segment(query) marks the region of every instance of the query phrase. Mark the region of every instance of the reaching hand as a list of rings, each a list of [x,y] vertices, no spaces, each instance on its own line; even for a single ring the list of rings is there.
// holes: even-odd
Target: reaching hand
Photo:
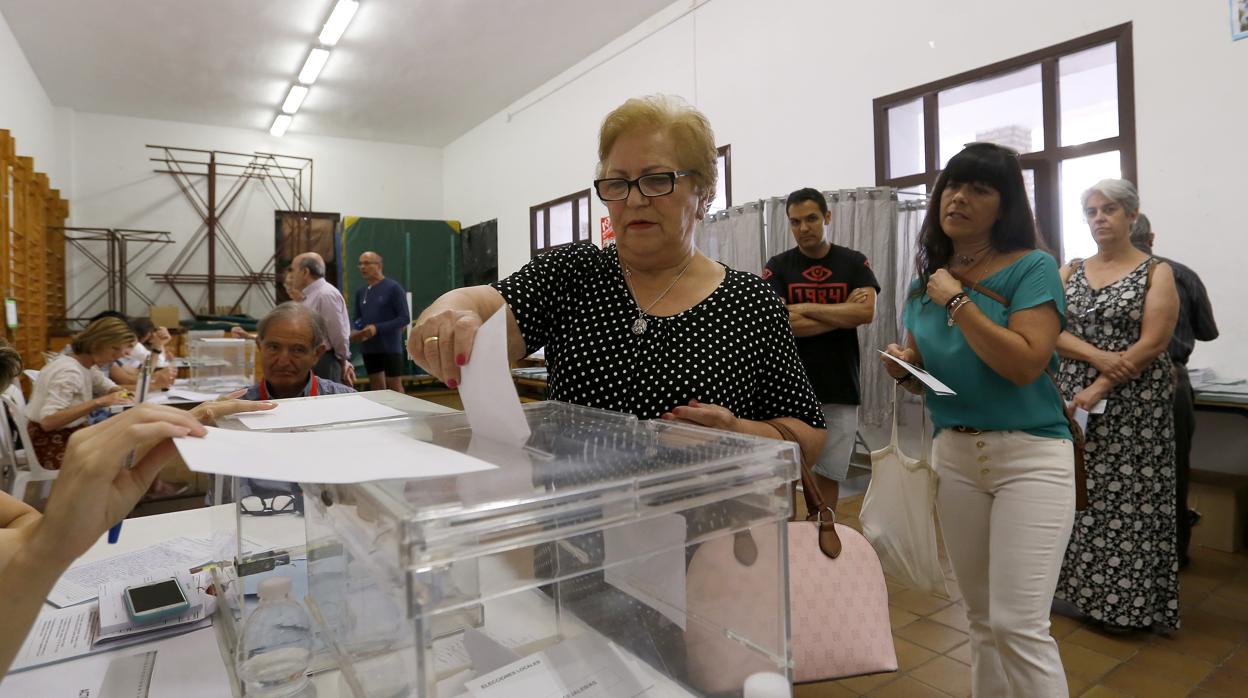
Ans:
[[[42,520],[32,533],[31,541],[37,551],[49,560],[66,564],[85,552],[106,530],[130,513],[174,452],[172,438],[190,435],[203,436],[206,429],[188,412],[165,406],[143,404],[100,423],[74,432],[68,443],[63,468],[55,482]],[[133,469],[125,467],[132,453],[136,454]]]
[[[215,401],[201,403],[191,410],[190,414],[196,418],[201,424],[214,427],[219,419],[232,415],[241,413],[271,410],[277,407],[277,403],[240,400],[236,398],[240,398],[247,391],[245,389],[226,395]]]
[[[460,367],[466,364],[470,358],[475,336],[482,323],[481,317],[475,311],[447,310],[432,315],[419,321],[410,331],[408,341],[408,352],[414,362],[430,374],[446,383],[449,388],[457,388],[460,378]]]
[[[672,411],[663,414],[662,419],[692,424],[729,431],[740,431],[737,417],[727,408],[717,405],[702,403],[696,400],[690,400],[688,406],[677,406]]]
[[[110,407],[116,405],[126,405],[133,404],[133,399],[129,391],[117,390],[108,393],[95,399],[97,407]]]

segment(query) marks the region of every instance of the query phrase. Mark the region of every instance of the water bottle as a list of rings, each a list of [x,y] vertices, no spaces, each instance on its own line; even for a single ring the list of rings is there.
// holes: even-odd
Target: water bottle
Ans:
[[[242,629],[237,658],[237,672],[244,685],[244,695],[248,698],[315,698],[316,690],[307,677],[307,670],[311,659],[312,633],[310,618],[302,606],[289,598],[291,578],[283,576],[274,576],[259,583],[259,605],[247,618]]]

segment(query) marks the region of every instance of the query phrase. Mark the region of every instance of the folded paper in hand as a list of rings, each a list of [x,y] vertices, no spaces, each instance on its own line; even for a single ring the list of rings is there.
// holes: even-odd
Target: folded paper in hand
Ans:
[[[879,349],[880,354],[895,362],[900,365],[917,378],[937,395],[957,395],[954,391],[942,382],[937,379],[925,370],[889,354]]]

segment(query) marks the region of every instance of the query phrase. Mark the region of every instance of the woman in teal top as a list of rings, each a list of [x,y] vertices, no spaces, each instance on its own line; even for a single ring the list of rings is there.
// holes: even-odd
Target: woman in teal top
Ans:
[[[1056,644],[1049,633],[1049,613],[1075,509],[1074,452],[1061,398],[1046,370],[1057,366],[1056,343],[1063,326],[1064,290],[1055,260],[1037,248],[1037,234],[1016,154],[995,144],[972,144],[951,159],[936,181],[919,241],[916,272],[902,320],[909,331],[907,346],[889,345],[888,354],[924,367],[958,394],[945,396],[929,395],[927,404],[937,431],[930,459],[939,477],[937,504],[948,553],[966,603],[972,649],[972,691],[975,696],[1067,696],[1067,683]],[[923,386],[891,360],[881,356],[890,374],[911,392],[923,392]]]

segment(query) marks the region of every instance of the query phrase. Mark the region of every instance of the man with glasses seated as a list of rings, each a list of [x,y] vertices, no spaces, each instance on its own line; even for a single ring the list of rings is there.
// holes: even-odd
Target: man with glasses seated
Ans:
[[[356,392],[352,388],[314,375],[311,371],[326,350],[327,326],[320,314],[297,302],[287,302],[278,306],[258,322],[256,339],[263,378],[245,392],[241,399],[258,401]],[[244,479],[240,482],[243,496],[255,494],[267,499],[280,495],[290,495],[296,486],[292,483],[263,480]]]

